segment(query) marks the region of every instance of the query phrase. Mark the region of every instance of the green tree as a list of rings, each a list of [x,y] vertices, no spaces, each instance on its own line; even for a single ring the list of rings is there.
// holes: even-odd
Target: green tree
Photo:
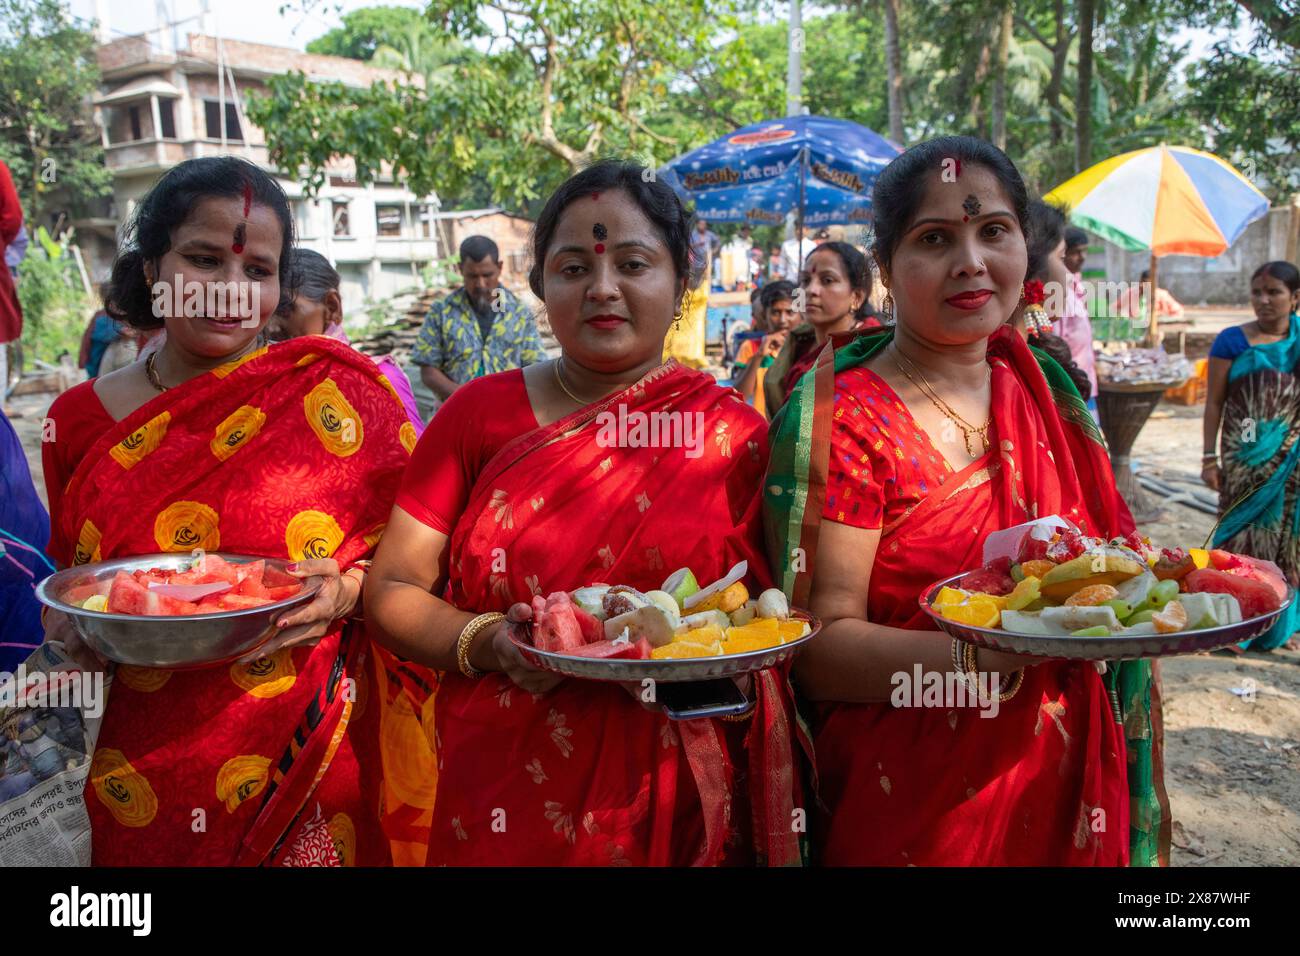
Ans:
[[[342,25],[309,42],[306,47],[308,53],[339,56],[368,62],[382,45],[398,49],[403,39],[413,34],[433,34],[432,23],[417,10],[405,7],[375,6],[358,9],[342,16]],[[314,3],[308,2],[306,6],[310,8]]]
[[[10,167],[29,224],[47,220],[50,213],[70,206],[76,210],[111,190],[111,172],[105,167],[101,139],[87,105],[99,81],[92,34],[75,26],[59,0],[0,0],[0,156]]]
[[[465,42],[492,35],[486,15],[505,27],[486,54],[455,65],[454,77],[432,96],[408,84],[377,84],[362,92],[334,83],[310,83],[301,73],[270,80],[269,96],[249,105],[250,118],[273,134],[273,158],[282,168],[304,168],[312,185],[321,184],[326,161],[335,153],[355,156],[359,178],[367,182],[386,163],[417,192],[461,193],[481,174],[499,201],[521,203],[537,198],[564,176],[608,152],[662,161],[689,145],[652,127],[647,117],[666,108],[680,90],[695,87],[694,75],[733,90],[739,77],[760,71],[744,42],[717,45],[717,38],[739,28],[730,0],[670,0],[652,5],[612,0],[572,0],[562,5],[543,0],[435,0],[426,11],[430,20]]]
[[[1252,18],[1255,33],[1247,51],[1238,51],[1227,39],[1216,44],[1210,57],[1189,74],[1191,112],[1208,128],[1213,149],[1220,157],[1236,162],[1273,201],[1285,202],[1300,190],[1300,2],[1242,2],[1241,6]]]

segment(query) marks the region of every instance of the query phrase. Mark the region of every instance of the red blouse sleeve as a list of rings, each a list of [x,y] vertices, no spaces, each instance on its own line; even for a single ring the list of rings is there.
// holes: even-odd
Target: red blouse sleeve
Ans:
[[[404,510],[434,530],[450,535],[467,503],[479,473],[497,451],[516,436],[537,427],[521,369],[480,378],[459,387],[438,410],[416,444],[395,502]]]
[[[85,455],[114,422],[95,392],[92,380],[79,384],[61,395],[51,404],[42,427],[42,463],[50,514],[51,532],[48,553],[54,561],[66,567],[71,563],[74,542],[68,541],[63,532],[63,509],[65,489]]]
[[[877,413],[871,409],[877,396],[869,378],[856,374],[856,369],[836,376],[834,413],[831,431],[827,494],[823,514],[825,519],[869,530],[882,529],[885,485],[894,481],[892,461],[888,454],[880,454],[886,435]]]

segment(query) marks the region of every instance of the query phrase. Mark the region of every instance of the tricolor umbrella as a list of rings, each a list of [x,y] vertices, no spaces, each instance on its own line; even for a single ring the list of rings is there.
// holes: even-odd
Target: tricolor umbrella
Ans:
[[[780,223],[791,210],[798,211],[805,226],[870,222],[870,191],[877,175],[902,149],[866,127],[847,121],[813,115],[789,117],[751,124],[668,162],[658,174],[685,198],[695,202],[698,216],[712,222]]]
[[[1253,221],[1267,213],[1269,200],[1230,164],[1209,153],[1187,147],[1162,145],[1114,156],[1076,175],[1049,193],[1045,200],[1070,206],[1072,222],[1126,249],[1151,251],[1151,288],[1155,289],[1157,256],[1176,254],[1214,257],[1225,251]],[[1154,294],[1148,296],[1152,324],[1149,338],[1155,339]]]

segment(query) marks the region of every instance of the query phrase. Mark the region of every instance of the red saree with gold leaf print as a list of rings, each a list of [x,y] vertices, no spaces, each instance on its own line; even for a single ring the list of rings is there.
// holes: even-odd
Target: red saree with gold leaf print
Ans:
[[[791,823],[797,788],[793,759],[795,728],[786,675],[767,670],[755,676],[756,714],[746,723],[699,720],[676,722],[646,710],[620,686],[570,678],[545,695],[532,696],[498,673],[476,681],[444,673],[435,697],[440,781],[430,841],[429,864],[598,865],[710,865],[728,862],[798,863],[800,845]],[[733,392],[719,388],[710,376],[669,363],[626,391],[511,441],[487,464],[451,537],[449,601],[473,611],[505,610],[516,601],[599,582],[655,589],[675,569],[689,565],[702,583],[718,578],[740,559],[748,559],[751,578],[763,582],[759,484],[766,459],[765,423]],[[624,405],[630,412],[677,412],[703,424],[700,456],[686,458],[686,447],[611,447],[597,440],[596,416]]]

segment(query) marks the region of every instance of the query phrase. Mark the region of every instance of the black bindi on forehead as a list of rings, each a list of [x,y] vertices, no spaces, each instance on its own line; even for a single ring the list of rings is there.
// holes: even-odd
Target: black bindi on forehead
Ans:
[[[963,203],[963,209],[968,215],[963,217],[963,221],[967,221],[971,217],[979,214],[981,207],[980,203],[974,194],[968,194]]]

